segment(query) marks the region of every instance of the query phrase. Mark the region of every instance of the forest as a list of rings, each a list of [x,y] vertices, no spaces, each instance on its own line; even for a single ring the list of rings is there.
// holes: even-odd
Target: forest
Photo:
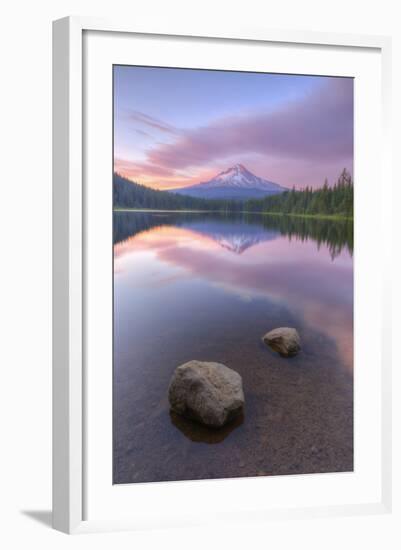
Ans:
[[[284,214],[335,216],[347,218],[353,218],[353,183],[352,178],[348,171],[344,169],[338,179],[333,186],[329,186],[327,180],[324,183],[323,187],[314,190],[308,186],[304,189],[287,191],[281,194],[268,197],[258,200],[251,200],[247,201],[245,210],[251,212],[277,213]]]
[[[225,211],[241,211],[244,205],[237,201],[208,200],[175,194],[171,192],[156,190],[133,182],[114,172],[113,183],[113,202],[114,208],[154,209],[163,210],[202,210]]]
[[[171,210],[206,210],[220,212],[252,212],[270,214],[282,214],[304,216],[321,216],[347,218],[353,218],[353,182],[350,174],[345,168],[335,183],[330,187],[327,180],[321,188],[313,189],[308,186],[300,190],[291,189],[280,194],[266,197],[262,199],[242,201],[224,200],[209,200],[174,194],[174,192],[155,190],[133,182],[115,173],[113,179],[113,200],[114,208],[123,208]]]

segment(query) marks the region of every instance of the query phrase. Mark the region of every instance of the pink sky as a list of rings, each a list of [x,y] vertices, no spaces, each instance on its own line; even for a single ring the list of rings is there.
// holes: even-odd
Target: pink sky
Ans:
[[[242,163],[255,174],[288,187],[322,186],[326,177],[332,184],[343,168],[353,170],[353,80],[346,78],[316,77],[209,71],[174,70],[145,68],[125,67],[115,77],[115,135],[114,170],[134,181],[154,188],[165,189],[188,186],[207,180],[236,163]],[[206,79],[208,85],[199,91]]]

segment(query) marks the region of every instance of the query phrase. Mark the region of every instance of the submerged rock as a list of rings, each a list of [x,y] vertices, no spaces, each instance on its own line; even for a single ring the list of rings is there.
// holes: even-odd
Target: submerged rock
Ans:
[[[300,341],[300,336],[295,328],[281,327],[272,330],[264,335],[262,339],[264,343],[284,357],[288,357],[296,355],[301,350]]]
[[[213,362],[204,362],[192,360],[176,368],[169,386],[168,395],[171,409],[177,413],[211,427],[221,427],[241,413],[244,406],[244,396],[242,386],[242,378],[238,373],[222,364]]]

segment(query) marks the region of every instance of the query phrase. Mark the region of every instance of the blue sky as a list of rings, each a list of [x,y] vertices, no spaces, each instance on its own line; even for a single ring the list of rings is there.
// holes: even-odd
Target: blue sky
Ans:
[[[353,140],[353,88],[351,79],[307,76],[122,66],[114,66],[114,144],[115,169],[131,179],[156,188],[180,187],[202,181],[238,162],[258,175],[287,186],[322,185],[325,177],[335,178],[344,167],[352,170]]]

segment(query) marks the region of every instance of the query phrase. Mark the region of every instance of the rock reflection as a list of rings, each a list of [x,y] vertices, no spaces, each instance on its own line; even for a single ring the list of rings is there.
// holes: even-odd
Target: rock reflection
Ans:
[[[186,437],[193,442],[199,443],[214,444],[220,443],[228,437],[232,431],[240,427],[244,421],[244,414],[242,413],[226,425],[220,428],[212,428],[208,427],[179,415],[173,411],[170,411],[170,419],[172,424]]]
[[[209,214],[115,213],[114,280],[114,483],[201,479],[322,472],[353,471],[353,284],[352,225],[326,221],[289,219],[277,216],[272,220],[257,215],[237,217]],[[200,357],[228,365],[242,376],[246,401],[245,417],[239,417],[222,429],[213,430],[168,411],[166,391],[175,367],[193,357]],[[261,342],[262,335],[275,327],[296,327],[302,339],[302,353],[289,361],[268,350]]]

